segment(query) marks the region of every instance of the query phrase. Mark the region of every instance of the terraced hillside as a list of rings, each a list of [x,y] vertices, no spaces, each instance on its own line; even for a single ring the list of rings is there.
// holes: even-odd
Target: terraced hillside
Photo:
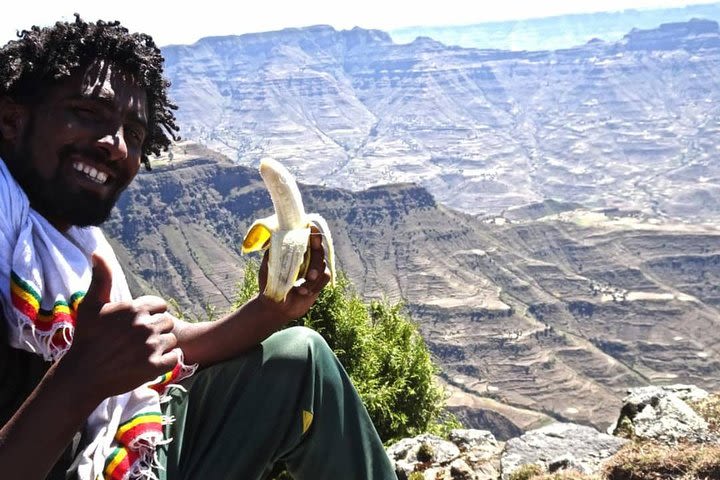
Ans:
[[[592,41],[578,47],[551,51],[511,51],[452,47],[423,36],[408,44],[396,44],[386,32],[358,29],[337,31],[327,25],[247,35],[205,38],[192,45],[166,47],[164,51],[183,135],[230,156],[238,164],[254,166],[266,155],[285,162],[302,181],[355,190],[391,183],[413,182],[426,188],[441,203],[469,213],[498,215],[505,209],[552,198],[596,208],[636,209],[658,218],[720,220],[720,74],[720,29],[715,21],[697,19],[646,30],[632,30],[617,42]]]
[[[358,192],[315,186],[301,186],[309,210],[319,212],[329,220],[336,239],[339,264],[364,296],[404,299],[442,365],[444,379],[452,389],[451,403],[480,425],[507,432],[543,423],[549,416],[604,426],[614,419],[626,387],[649,383],[688,382],[712,390],[720,387],[718,280],[720,276],[720,231],[717,227],[666,222],[635,212],[586,210],[575,205],[550,202],[508,212],[506,216],[481,219],[443,207],[423,188],[409,184],[376,187]],[[231,300],[246,259],[239,255],[240,240],[253,219],[270,213],[271,202],[256,173],[193,145],[178,146],[173,162],[159,162],[153,172],[143,173],[124,195],[106,229],[129,267],[132,289],[137,293],[157,292],[198,313],[208,304],[222,311]]]

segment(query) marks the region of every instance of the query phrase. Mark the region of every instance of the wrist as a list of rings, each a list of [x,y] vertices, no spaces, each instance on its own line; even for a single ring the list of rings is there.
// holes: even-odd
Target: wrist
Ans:
[[[76,368],[72,359],[66,355],[52,366],[49,372],[49,382],[64,393],[63,397],[67,399],[77,410],[93,411],[107,396],[98,390],[97,385],[93,378],[84,374],[81,369]]]
[[[276,302],[263,294],[264,293],[259,293],[251,302],[255,303],[256,307],[265,315],[267,315],[270,322],[281,326],[286,324],[294,319],[283,307],[283,304]]]

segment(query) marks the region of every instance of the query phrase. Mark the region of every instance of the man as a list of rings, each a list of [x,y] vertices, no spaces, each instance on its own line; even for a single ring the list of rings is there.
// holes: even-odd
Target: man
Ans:
[[[216,322],[188,324],[171,316],[163,299],[150,296],[131,298],[118,260],[96,226],[107,218],[118,197],[136,175],[142,162],[149,169],[149,156],[167,148],[177,131],[162,68],[163,59],[150,36],[130,33],[117,23],[85,23],[77,15],[75,21],[26,31],[0,50],[0,239],[0,302],[2,307],[0,355],[0,470],[7,479],[84,478],[253,479],[264,477],[275,462],[283,461],[297,479],[378,479],[395,478],[380,441],[348,377],[320,336],[304,328],[273,332],[309,309],[328,280],[320,239],[311,240],[311,264],[303,286],[294,288],[283,303],[275,303],[260,295],[230,315]],[[265,261],[260,276],[261,287],[266,279]],[[181,379],[183,388],[171,387]]]

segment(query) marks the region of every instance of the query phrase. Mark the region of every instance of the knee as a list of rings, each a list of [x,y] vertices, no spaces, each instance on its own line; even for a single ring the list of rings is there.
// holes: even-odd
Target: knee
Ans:
[[[327,355],[333,355],[332,351],[322,336],[315,331],[309,328],[301,326],[297,326],[288,328],[276,333],[267,339],[264,343],[266,351],[271,354],[273,359],[280,360],[298,360],[305,362]]]
[[[295,327],[290,327],[280,332],[292,341],[300,343],[307,346],[314,347],[324,348],[328,347],[324,338],[316,331],[310,328],[303,326],[293,326]]]

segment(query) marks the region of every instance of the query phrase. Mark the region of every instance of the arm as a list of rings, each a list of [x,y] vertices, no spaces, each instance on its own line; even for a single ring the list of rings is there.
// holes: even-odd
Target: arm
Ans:
[[[304,284],[291,290],[283,303],[277,303],[260,294],[248,302],[239,309],[226,317],[214,322],[189,323],[175,320],[175,327],[173,331],[184,354],[186,363],[197,363],[204,367],[232,358],[258,344],[288,322],[305,314],[314,303],[323,287],[327,284],[330,278],[326,268],[321,238],[319,235],[311,235],[311,260]],[[259,282],[262,293],[267,277],[267,255],[261,265]]]
[[[38,385],[6,424],[0,428],[0,470],[2,478],[41,479],[45,477],[92,411],[107,397],[131,390],[173,368],[179,358],[173,350],[176,344],[175,338],[170,332],[173,327],[173,319],[165,313],[165,301],[156,297],[143,297],[132,302],[109,303],[112,273],[103,259],[96,259],[91,284],[79,308],[73,342],[68,352],[50,368]]]
[[[59,363],[52,366],[38,385],[11,419],[0,430],[0,469],[7,478],[44,479],[72,439],[75,433],[80,430],[89,415],[101,400],[86,394],[81,385],[77,385],[77,376]]]

